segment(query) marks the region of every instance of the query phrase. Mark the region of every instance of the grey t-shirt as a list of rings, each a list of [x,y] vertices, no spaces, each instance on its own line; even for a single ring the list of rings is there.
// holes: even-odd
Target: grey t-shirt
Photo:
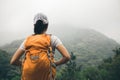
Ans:
[[[52,35],[51,36],[51,43],[53,51],[55,51],[55,49],[58,45],[62,44],[61,40],[56,36]],[[25,50],[24,44],[26,40],[24,40],[20,46],[19,48],[23,50]]]

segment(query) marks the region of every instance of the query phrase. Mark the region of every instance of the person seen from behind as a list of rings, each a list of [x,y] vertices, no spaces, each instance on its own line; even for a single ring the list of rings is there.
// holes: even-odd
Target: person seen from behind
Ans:
[[[70,56],[69,53],[65,47],[62,43],[60,39],[56,36],[51,34],[48,34],[46,33],[48,26],[49,23],[47,18],[46,15],[42,14],[43,13],[39,13],[35,15],[34,20],[34,34],[31,35],[27,37],[16,51],[12,57],[10,63],[10,64],[18,66],[22,66],[22,71],[21,80],[55,80],[56,71],[56,67],[69,61],[70,60]],[[56,61],[54,59],[55,49],[56,49],[60,52],[62,56],[60,60]],[[24,55],[25,57],[23,58],[22,56]],[[22,61],[21,59],[22,58]]]

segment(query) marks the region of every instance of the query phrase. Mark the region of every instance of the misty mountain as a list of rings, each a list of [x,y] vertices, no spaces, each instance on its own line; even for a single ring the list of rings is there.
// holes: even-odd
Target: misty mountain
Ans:
[[[5,45],[0,47],[0,49],[1,49],[7,52],[8,53],[13,54],[23,41],[25,39],[20,39],[22,40],[16,40],[12,42],[9,44],[5,44]]]
[[[103,34],[92,29],[88,29],[69,27],[62,27],[62,28],[54,30],[54,34],[55,34],[61,39],[63,43],[69,51],[69,52],[73,52],[76,56],[77,54],[77,58],[79,61],[79,63],[84,64],[84,62],[90,65],[93,63],[97,65],[101,60],[102,62],[102,59],[110,57],[114,55],[114,53],[115,52],[111,51],[120,45],[115,41],[114,40],[109,38]]]
[[[114,55],[113,51],[112,50],[116,48],[116,47],[120,45],[115,41],[96,31],[91,29],[83,29],[71,27],[67,28],[69,27],[61,27],[63,28],[58,29],[60,28],[55,28],[53,32],[51,29],[52,34],[58,36],[61,40],[65,46],[68,50],[69,52],[73,52],[77,57],[77,60],[78,64],[91,65],[93,64],[96,65],[103,59]],[[8,52],[9,53],[13,54],[17,48],[18,48],[21,43],[22,43],[23,39],[20,40],[16,40],[11,43],[3,46],[0,48]],[[56,52],[56,56],[59,56],[58,52]]]

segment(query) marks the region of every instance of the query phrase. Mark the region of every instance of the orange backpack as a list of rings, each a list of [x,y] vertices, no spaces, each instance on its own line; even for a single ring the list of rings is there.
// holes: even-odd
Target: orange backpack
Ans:
[[[55,78],[56,72],[56,68],[53,66],[52,65],[54,62],[54,57],[52,52],[51,43],[50,35],[44,34],[40,35],[33,35],[28,37],[26,41],[24,47],[25,45],[26,53],[25,58],[23,62],[22,69],[22,80],[54,80]]]

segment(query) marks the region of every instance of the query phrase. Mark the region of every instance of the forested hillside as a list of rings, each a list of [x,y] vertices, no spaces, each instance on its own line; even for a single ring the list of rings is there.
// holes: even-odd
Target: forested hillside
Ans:
[[[83,29],[73,28],[69,28],[67,31],[66,29],[62,30],[58,29],[53,32],[53,34],[59,37],[70,53],[71,55],[71,59],[67,64],[63,66],[59,66],[57,69],[57,80],[119,80],[120,78],[120,72],[119,74],[120,67],[119,63],[120,61],[120,57],[119,52],[120,54],[120,49],[115,47],[119,46],[119,44],[115,42],[115,41],[96,31],[91,29]],[[0,47],[0,80],[19,80],[20,78],[20,67],[13,66],[9,64],[11,56],[12,56],[15,51],[20,45],[24,39],[20,39],[22,40],[18,40],[11,42],[13,43],[7,44],[5,45]],[[56,58],[59,58],[60,56],[58,52],[56,52]],[[60,32],[61,31],[63,32]]]
[[[93,66],[95,67],[88,66],[87,68],[83,69],[82,70],[82,65],[78,66],[75,65],[77,65],[75,61],[77,60],[76,58],[78,57],[73,53],[71,53],[71,61],[68,61],[70,62],[66,64],[65,68],[64,68],[58,72],[57,76],[57,80],[120,80],[120,49],[119,47],[113,50],[113,51],[115,55],[112,57],[111,57],[104,59],[102,63],[98,66]]]
[[[84,69],[82,69],[82,65],[78,66],[77,67],[76,59],[77,61],[77,56],[73,53],[71,53],[71,60],[62,68],[57,70],[57,73],[56,80],[120,80],[120,71],[119,73],[120,69],[120,48],[117,48],[113,50],[113,51],[115,55],[112,57],[107,58],[103,60],[101,64],[99,66],[95,66],[93,67],[89,66]],[[4,51],[2,50],[0,50],[0,80],[20,80],[20,79],[21,74],[20,67],[11,66],[9,63],[10,57],[10,55]]]
[[[66,33],[62,32],[61,35],[63,34],[65,36],[60,36],[60,37],[63,41],[63,42],[69,51],[70,52],[74,52],[75,55],[77,55],[79,63],[78,61],[78,63],[86,65],[90,65],[94,64],[95,65],[99,64],[99,63],[102,59],[107,58],[114,55],[113,51],[112,53],[112,49],[113,49],[118,46],[119,46],[119,44],[115,42],[115,41],[100,33],[94,30],[90,29],[80,29],[74,28],[72,29],[68,29],[68,33],[64,34]],[[83,63],[85,62],[86,64]]]
[[[94,30],[90,29],[83,29],[71,27],[68,30],[65,26],[64,29],[62,26],[62,28],[54,30],[55,31],[50,31],[54,33],[51,34],[58,36],[61,40],[68,50],[70,52],[74,52],[75,56],[76,54],[78,58],[77,62],[78,64],[82,64],[86,66],[88,65],[95,66],[93,65],[98,65],[102,60],[103,59],[108,57],[113,56],[113,52],[111,50],[115,48],[115,47],[119,45],[118,43],[102,34]],[[12,43],[11,43],[1,47],[1,49],[5,50],[6,51],[11,54],[13,54],[15,51],[20,45],[24,39],[20,40],[13,41]],[[58,59],[60,55],[57,52],[56,55]]]
[[[10,61],[11,55],[6,52],[7,51],[0,50],[0,80],[19,80],[20,78],[20,67],[17,67],[10,65]]]

